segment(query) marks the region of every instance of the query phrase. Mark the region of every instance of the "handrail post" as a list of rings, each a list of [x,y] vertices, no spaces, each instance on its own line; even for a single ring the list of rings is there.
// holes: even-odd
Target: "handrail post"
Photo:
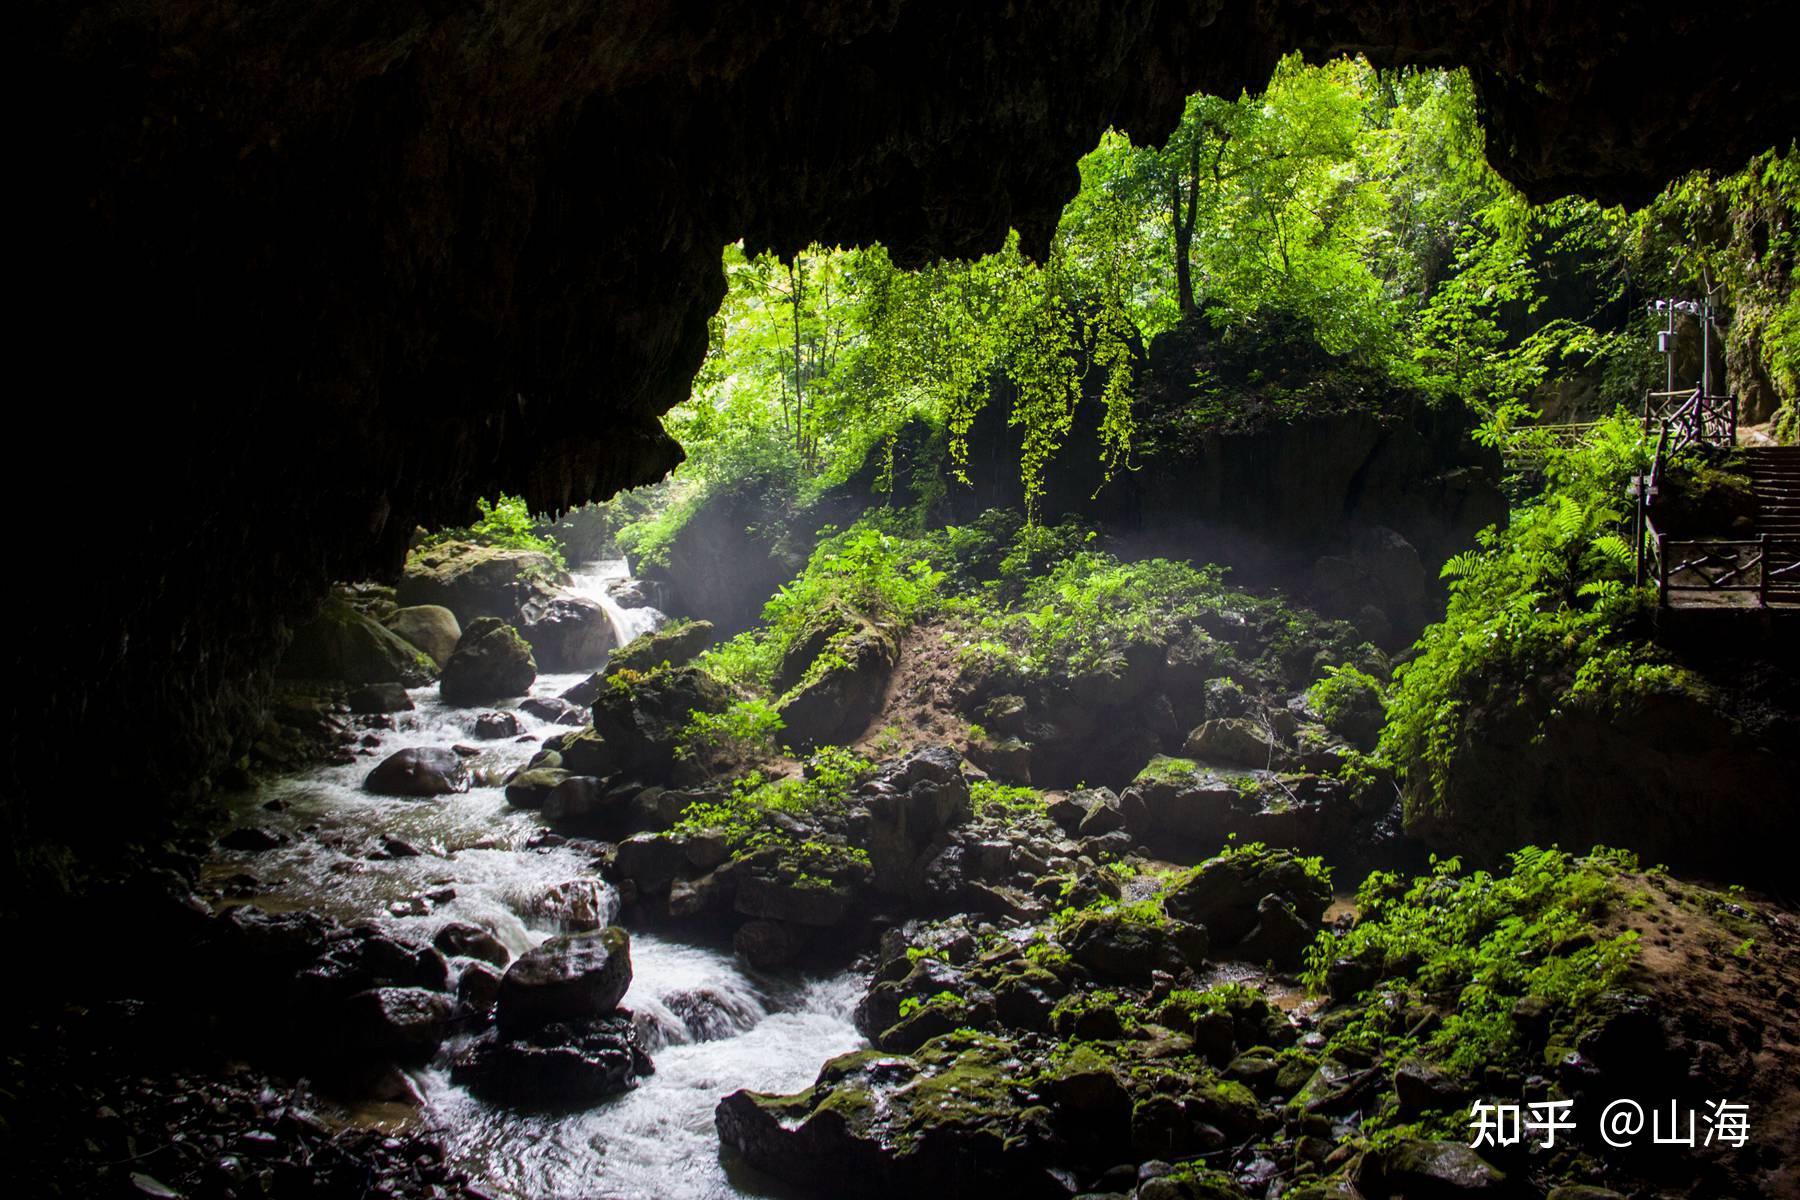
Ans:
[[[1759,569],[1758,588],[1758,608],[1768,608],[1769,559],[1768,554],[1768,534],[1759,532],[1758,537]]]
[[[1658,561],[1658,577],[1659,607],[1665,608],[1669,606],[1668,591],[1668,580],[1669,568],[1664,536],[1657,532],[1655,539]]]

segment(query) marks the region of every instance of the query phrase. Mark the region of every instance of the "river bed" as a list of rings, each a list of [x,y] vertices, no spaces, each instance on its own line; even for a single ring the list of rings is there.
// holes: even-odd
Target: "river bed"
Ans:
[[[518,699],[492,705],[519,717],[524,739],[477,742],[471,731],[480,709],[446,707],[433,686],[410,690],[414,711],[395,714],[369,756],[265,783],[243,820],[286,833],[288,843],[256,855],[223,851],[208,873],[217,882],[250,870],[261,883],[252,901],[265,908],[312,908],[347,922],[372,921],[411,941],[428,941],[438,928],[453,921],[472,922],[494,932],[515,956],[562,930],[616,920],[617,896],[595,871],[590,847],[548,836],[539,816],[507,805],[499,782],[536,752],[542,739],[565,729],[518,710]],[[691,944],[633,930],[633,983],[625,998],[657,1069],[634,1090],[588,1110],[554,1115],[514,1112],[479,1100],[450,1082],[447,1063],[461,1043],[455,1039],[413,1080],[425,1102],[418,1120],[444,1140],[453,1164],[497,1198],[543,1200],[606,1197],[685,1200],[785,1194],[779,1186],[722,1161],[712,1116],[719,1099],[738,1088],[792,1092],[812,1082],[824,1060],[864,1044],[850,1017],[864,980],[849,972],[822,978],[749,973],[724,948]],[[481,749],[469,762],[479,778],[467,793],[427,799],[380,796],[362,790],[362,781],[375,764],[399,749],[460,744]],[[602,562],[576,570],[569,592],[601,600],[621,637],[636,636],[662,619],[654,609],[618,607],[605,588],[624,574],[622,562]],[[552,698],[585,677],[584,673],[538,676],[531,694]]]

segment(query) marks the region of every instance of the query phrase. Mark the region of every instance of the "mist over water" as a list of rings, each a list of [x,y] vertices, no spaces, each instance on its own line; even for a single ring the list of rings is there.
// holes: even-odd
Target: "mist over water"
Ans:
[[[428,941],[444,924],[464,920],[492,930],[516,956],[563,929],[616,920],[617,892],[597,876],[589,848],[534,843],[545,829],[538,815],[507,805],[499,782],[536,752],[544,738],[565,730],[517,709],[518,699],[491,706],[517,715],[530,740],[475,741],[472,730],[480,709],[446,707],[434,686],[410,690],[415,710],[396,714],[372,755],[272,782],[256,795],[256,803],[280,802],[275,809],[246,811],[242,820],[288,833],[288,844],[255,856],[226,852],[211,870],[222,878],[247,868],[272,887],[251,901],[264,908],[312,908],[347,922],[372,921],[412,941]],[[725,1170],[712,1120],[717,1102],[738,1087],[789,1092],[811,1084],[824,1060],[863,1044],[850,1019],[864,980],[849,972],[825,978],[751,976],[726,949],[688,944],[633,930],[633,983],[625,999],[657,1069],[634,1090],[587,1110],[552,1114],[515,1112],[482,1102],[449,1081],[448,1061],[466,1039],[452,1040],[430,1067],[414,1075],[426,1102],[421,1122],[444,1139],[454,1165],[495,1194],[525,1200],[608,1197],[672,1200],[785,1194],[746,1172]],[[384,757],[408,747],[447,747],[460,743],[480,748],[469,764],[479,779],[468,793],[425,799],[380,796],[363,790],[363,779]],[[624,562],[612,559],[578,567],[568,593],[595,599],[606,609],[621,643],[667,620],[654,608],[621,607],[608,588],[628,578]],[[537,677],[532,695],[554,697],[587,676],[581,672]],[[398,840],[419,853],[389,858]]]

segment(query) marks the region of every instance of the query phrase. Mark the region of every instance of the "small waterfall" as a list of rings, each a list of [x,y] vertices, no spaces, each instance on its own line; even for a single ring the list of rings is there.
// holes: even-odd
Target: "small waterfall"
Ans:
[[[649,605],[623,606],[613,592],[618,585],[631,581],[629,565],[625,559],[603,559],[583,564],[571,570],[571,582],[566,591],[570,595],[594,600],[603,608],[612,624],[616,645],[623,646],[642,634],[656,629],[667,621],[666,614]]]

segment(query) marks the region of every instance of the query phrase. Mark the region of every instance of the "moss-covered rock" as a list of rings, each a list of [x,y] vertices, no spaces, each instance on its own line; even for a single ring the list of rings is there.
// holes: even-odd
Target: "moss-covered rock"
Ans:
[[[447,704],[474,705],[526,694],[536,677],[537,667],[529,646],[513,627],[496,618],[482,617],[469,624],[445,668],[440,685],[440,695]]]
[[[889,676],[898,657],[898,644],[892,632],[870,621],[861,620],[852,631],[836,635],[808,665],[799,683],[788,692],[778,707],[788,739],[798,748],[847,743],[862,733],[880,707]]]
[[[565,764],[584,773],[605,774],[614,769],[638,773],[645,782],[665,781],[675,762],[675,751],[694,712],[719,713],[729,706],[732,697],[726,686],[700,667],[688,665],[641,673],[623,670],[605,677],[593,706],[593,733],[605,748],[607,770],[591,770],[571,757],[572,746],[564,749]]]
[[[613,651],[607,662],[605,675],[626,671],[647,673],[664,664],[680,666],[689,662],[711,644],[716,633],[712,622],[703,620],[683,620],[669,623],[656,630],[646,632]]]
[[[1258,904],[1263,897],[1273,895],[1290,905],[1303,920],[1317,924],[1330,904],[1332,896],[1329,880],[1317,860],[1304,859],[1286,850],[1247,846],[1205,861],[1168,890],[1163,902],[1168,913],[1209,929],[1216,946],[1229,946],[1252,932],[1259,922]]]
[[[429,683],[437,673],[434,660],[336,594],[327,599],[316,616],[297,629],[281,660],[278,673],[289,679],[325,680],[355,685],[397,682],[413,687]]]
[[[440,669],[448,660],[461,636],[462,630],[455,614],[448,608],[440,605],[427,604],[398,608],[383,619],[383,624],[433,660]]]
[[[567,583],[567,577],[547,555],[534,551],[503,548],[450,540],[414,551],[408,558],[395,598],[400,606],[435,605],[450,609],[464,627],[480,617],[494,617],[517,626],[524,618],[528,605],[546,605],[555,599],[557,588]]]

